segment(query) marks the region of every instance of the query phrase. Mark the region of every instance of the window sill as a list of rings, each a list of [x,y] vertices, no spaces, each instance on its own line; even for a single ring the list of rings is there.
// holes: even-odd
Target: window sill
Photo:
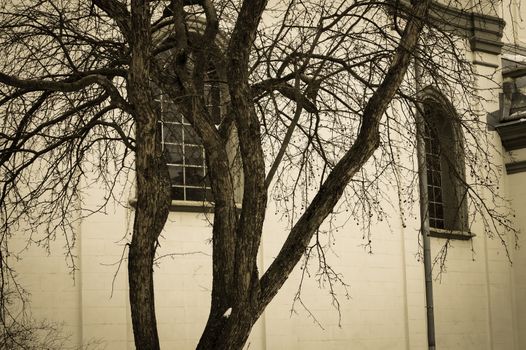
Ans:
[[[169,209],[172,212],[181,212],[204,213],[213,213],[214,209],[214,202],[196,201],[172,200]],[[135,198],[129,201],[130,205],[135,208],[137,201]],[[241,204],[236,204],[237,209],[239,212],[241,208]]]
[[[443,238],[461,240],[469,240],[476,236],[475,234],[467,231],[451,230],[445,229],[431,228],[430,227],[428,236],[438,238]]]
[[[172,200],[170,206],[170,211],[181,212],[205,213],[212,213],[214,210],[214,203],[210,202],[202,201],[194,201],[176,200]]]

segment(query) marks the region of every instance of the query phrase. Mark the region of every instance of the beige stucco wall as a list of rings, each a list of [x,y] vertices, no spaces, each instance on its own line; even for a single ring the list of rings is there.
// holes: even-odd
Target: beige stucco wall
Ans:
[[[524,16],[524,3],[520,0],[505,0],[500,3],[500,11],[499,15],[508,23],[504,29],[504,34],[503,41],[511,44],[526,47],[526,19]]]
[[[335,244],[328,258],[332,266],[350,286],[348,300],[341,287],[336,288],[341,309],[341,326],[326,285],[321,289],[314,278],[306,279],[302,291],[302,300],[322,326],[317,324],[301,305],[296,304],[296,313],[291,314],[291,307],[298,287],[301,270],[297,268],[255,327],[247,344],[249,349],[342,349],[422,349],[426,347],[426,337],[423,266],[416,256],[418,252],[418,208],[407,214],[404,228],[396,210],[386,208],[391,219],[373,227],[372,255],[365,249],[361,231],[352,223],[335,232]],[[91,343],[93,349],[134,349],[128,305],[125,261],[113,281],[129,232],[132,210],[118,207],[103,214],[98,214],[82,221],[77,249],[80,270],[72,281],[65,266],[60,241],[56,242],[49,257],[39,249],[31,248],[17,267],[24,283],[33,293],[32,311],[35,317],[44,317],[64,323],[74,345]],[[515,330],[525,324],[525,306],[518,295],[526,289],[523,281],[513,300],[513,280],[524,280],[525,269],[511,270],[499,242],[487,239],[482,232],[474,232],[478,235],[471,241],[454,241],[448,253],[447,272],[434,284],[437,342],[439,349],[522,349],[516,342]],[[210,215],[173,212],[160,242],[159,254],[177,254],[161,259],[156,270],[156,301],[160,336],[163,349],[194,349],[206,320],[210,299],[211,275]],[[260,267],[265,268],[271,263],[285,237],[286,225],[270,204],[260,258]],[[94,189],[86,200],[87,205],[94,205],[102,195]],[[432,238],[432,248],[435,253],[443,246],[444,239]],[[386,189],[388,195],[396,202],[396,191]],[[315,276],[317,264],[312,264],[310,272]],[[515,193],[518,200],[524,200],[519,191]]]
[[[514,285],[513,295],[515,304],[515,317],[516,323],[515,328],[516,336],[516,340],[519,344],[518,348],[522,349],[526,348],[526,250],[524,240],[526,229],[526,171],[521,173],[511,174],[507,176],[507,182],[512,203],[515,210],[515,221],[521,232],[519,244],[522,248],[513,252],[513,270],[512,277]],[[515,161],[526,161],[526,150],[512,151],[510,154]]]

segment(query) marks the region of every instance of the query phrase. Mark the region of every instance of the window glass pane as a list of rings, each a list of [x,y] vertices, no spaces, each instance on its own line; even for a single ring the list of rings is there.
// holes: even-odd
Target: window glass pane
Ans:
[[[428,186],[432,185],[434,183],[433,180],[433,172],[428,169],[427,170],[427,180]],[[427,167],[427,164],[426,165]]]
[[[178,164],[182,165],[183,163],[183,146],[181,145],[176,145],[166,144],[164,145],[166,152],[167,150],[167,162],[170,164]]]
[[[168,168],[171,180],[171,184],[174,185],[183,185],[183,167],[181,166],[170,166],[169,164]]]
[[[192,200],[201,201],[211,198],[210,191],[206,174],[206,166],[202,142],[200,138],[182,114],[177,111],[175,105],[171,102],[169,97],[162,95],[162,91],[157,91],[156,100],[162,112],[162,121],[159,125],[159,131],[162,136],[162,140],[163,148],[166,153],[168,168],[172,184],[171,193],[172,199],[181,200]],[[210,104],[220,106],[220,94],[219,89],[212,89],[215,91],[208,91]]]
[[[187,200],[203,200],[204,195],[203,193],[203,189],[199,188],[187,188]]]
[[[186,126],[185,124],[184,129],[184,143],[187,144],[193,144],[200,145],[201,143],[201,141],[199,137],[196,133],[191,126]]]
[[[211,192],[209,189],[203,188],[187,188],[186,191],[186,200],[192,200],[199,201],[208,200],[212,200]]]
[[[183,136],[182,125],[178,124],[168,123],[164,123],[164,142],[173,143],[182,143],[183,141]]]
[[[440,150],[437,135],[432,127],[427,126],[425,130],[426,162],[427,171],[428,191],[427,189],[429,205],[428,209],[429,213],[429,221],[430,227],[437,228],[444,228],[443,222],[444,216],[442,198],[442,189],[440,156],[439,154]]]
[[[163,96],[163,101],[161,105],[162,117],[163,121],[181,123],[182,117],[181,113],[178,113],[175,108],[174,104],[168,101],[167,101],[165,96]]]
[[[442,219],[444,218],[443,207],[443,205],[439,204],[437,204],[436,207],[436,217]]]
[[[171,198],[177,200],[184,200],[184,189],[181,187],[172,187],[171,190]]]
[[[186,165],[195,165],[204,166],[203,148],[201,146],[197,146],[185,145],[185,157]]]
[[[441,169],[440,164],[439,162],[435,162],[434,164],[433,162],[434,167],[433,172],[433,179],[437,186],[440,186],[441,184]]]
[[[434,202],[430,202],[429,205],[429,217],[434,219],[435,217],[436,219],[435,210],[435,204]]]
[[[442,191],[441,187],[434,187],[433,190],[434,193],[433,194],[434,201],[441,203],[442,203]]]
[[[185,119],[187,118],[183,118],[185,117],[181,115],[181,119],[182,123],[186,125],[190,125],[190,123]]]
[[[204,184],[204,168],[198,167],[199,168],[191,167],[185,167],[185,184],[188,186],[203,186]]]

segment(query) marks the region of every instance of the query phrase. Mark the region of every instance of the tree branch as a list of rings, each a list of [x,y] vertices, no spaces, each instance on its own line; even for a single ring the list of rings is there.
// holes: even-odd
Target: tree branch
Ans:
[[[33,79],[21,79],[0,72],[0,82],[10,86],[26,90],[34,91],[39,90],[46,91],[69,92],[73,92],[81,90],[93,84],[97,84],[103,87],[108,93],[112,99],[112,103],[113,103],[123,109],[129,111],[128,105],[122,97],[116,87],[112,84],[110,80],[104,76],[99,74],[94,74],[85,76],[78,79],[67,79],[60,81],[56,81]]]
[[[382,83],[369,100],[363,112],[360,131],[355,142],[346,154],[336,165],[304,213],[293,227],[277,257],[262,277],[260,283],[261,287],[260,312],[264,309],[283,284],[304,253],[314,233],[334,207],[342,195],[345,188],[353,176],[365,163],[379,145],[379,122],[387,107],[401,83],[409,65],[410,59],[423,26],[422,18],[426,17],[431,0],[422,0],[414,3],[415,16],[408,21],[389,69]]]
[[[247,301],[247,293],[251,293],[251,300],[258,294],[256,259],[260,241],[266,207],[267,197],[265,182],[265,169],[261,138],[259,121],[256,114],[248,81],[248,62],[258,26],[267,1],[263,0],[244,1],[236,22],[227,51],[227,74],[232,107],[238,132],[241,158],[243,166],[244,185],[242,209],[237,230],[237,240],[235,249],[236,263],[236,282],[234,296],[239,300]],[[237,313],[245,313],[243,306],[239,304],[239,308],[234,306],[233,317],[235,320]]]
[[[93,4],[94,4],[103,11],[111,18],[113,19],[119,28],[124,37],[130,42],[133,34],[131,30],[130,15],[129,11],[127,9],[126,5],[116,0],[92,0]]]

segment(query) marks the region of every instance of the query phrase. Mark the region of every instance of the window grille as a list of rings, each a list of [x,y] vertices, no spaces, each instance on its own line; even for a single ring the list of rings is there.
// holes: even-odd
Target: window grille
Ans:
[[[429,97],[423,103],[424,110],[423,117],[424,126],[423,131],[423,139],[425,146],[425,156],[427,187],[427,216],[431,233],[439,231],[439,236],[446,237],[445,231],[449,231],[449,235],[454,238],[457,236],[462,239],[472,236],[465,233],[468,229],[466,195],[464,175],[464,163],[463,158],[464,154],[462,138],[457,123],[457,117],[452,107],[437,93],[437,99]]]
[[[429,215],[429,221],[430,227],[444,229],[444,207],[442,189],[442,176],[440,148],[440,144],[436,133],[433,129],[426,125],[424,134],[426,162],[427,180],[428,205]]]
[[[207,169],[204,150],[201,140],[190,125],[180,113],[167,114],[163,112],[163,120],[161,124],[161,135],[163,148],[166,152],[168,169],[170,174],[172,187],[171,189],[172,199],[178,200],[195,201],[211,200],[211,194],[210,185],[207,176]]]

